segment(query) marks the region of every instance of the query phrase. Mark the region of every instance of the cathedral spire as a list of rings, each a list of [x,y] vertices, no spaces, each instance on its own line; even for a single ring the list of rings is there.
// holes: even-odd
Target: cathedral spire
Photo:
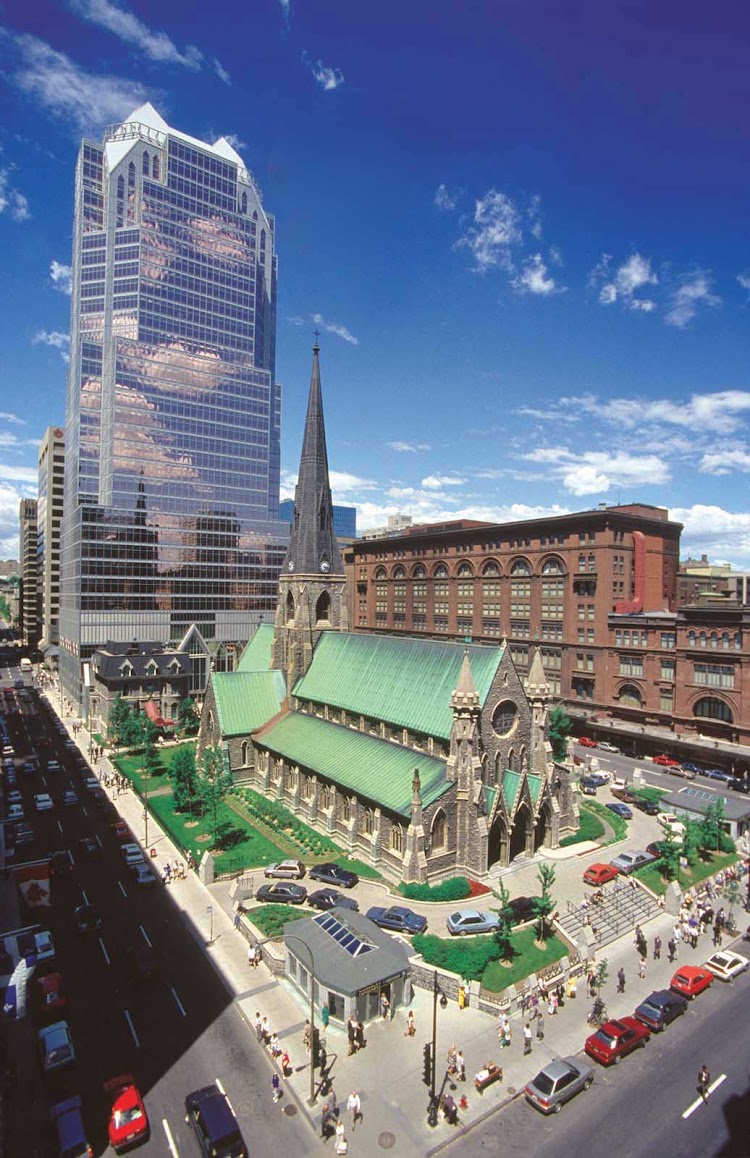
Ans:
[[[283,571],[299,575],[328,574],[343,575],[343,566],[333,526],[333,516],[320,379],[319,350],[316,333],[308,404],[298,479],[295,492],[293,521]]]

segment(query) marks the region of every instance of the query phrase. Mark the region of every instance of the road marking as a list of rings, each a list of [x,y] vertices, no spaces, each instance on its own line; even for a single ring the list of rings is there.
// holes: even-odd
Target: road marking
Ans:
[[[173,1158],[179,1158],[179,1152],[176,1147],[168,1124],[167,1120],[163,1118],[162,1123],[166,1136],[168,1146]]]
[[[139,928],[142,935],[146,943],[149,947],[153,947],[152,943],[145,930],[141,924]]]
[[[102,844],[101,839],[97,833],[96,840],[99,845],[100,849],[102,848]]]
[[[63,830],[61,821],[58,819],[57,823],[59,832],[62,835]]]
[[[235,1113],[231,1102],[219,1078],[215,1078],[215,1084],[222,1094],[226,1099],[228,1105],[233,1114]]]
[[[86,893],[85,890],[82,890],[82,898],[83,904],[88,905],[89,901]]]
[[[683,1112],[682,1116],[683,1120],[687,1120],[699,1105],[703,1104],[703,1098],[699,1097]],[[708,1091],[709,1097],[726,1079],[727,1074],[722,1074],[709,1086]]]
[[[127,899],[127,895],[128,895],[121,881],[118,881],[118,885],[124,898]]]
[[[111,962],[102,938],[100,936],[99,941],[100,947],[106,963],[109,966]]]
[[[185,1009],[180,1000],[174,988],[170,986],[169,988],[175,1002],[182,1016],[187,1017]]]
[[[136,1048],[140,1048],[140,1042],[135,1030],[132,1019],[128,1010],[127,1009],[123,1011],[127,1022],[136,1047]]]

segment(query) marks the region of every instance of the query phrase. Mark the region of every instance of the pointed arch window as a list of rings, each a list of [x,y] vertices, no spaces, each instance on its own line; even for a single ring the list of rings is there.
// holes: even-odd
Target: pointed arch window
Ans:
[[[295,617],[295,605],[293,596],[291,591],[288,590],[286,600],[286,622],[289,623],[293,622]]]
[[[152,176],[154,180],[159,180],[160,176],[160,161],[158,155],[154,155],[152,162]]]
[[[243,740],[241,747],[241,762],[243,767],[248,766],[249,762],[250,746],[249,741]]]
[[[240,209],[243,214],[247,214],[248,207],[248,203],[247,192],[243,191],[240,202]]]
[[[441,807],[434,816],[431,828],[431,851],[437,851],[445,848],[447,841],[447,821],[445,813]]]
[[[317,622],[330,622],[331,601],[328,591],[323,591],[317,601],[315,614]]]
[[[397,824],[392,824],[390,831],[390,846],[391,850],[397,853],[403,853],[403,831],[401,826]]]
[[[498,751],[496,754],[494,764],[494,781],[496,785],[501,784],[502,776],[505,766],[502,752]]]
[[[365,808],[362,814],[362,830],[363,834],[368,836],[372,835],[374,828],[374,817],[373,810],[369,808]]]
[[[142,171],[144,176],[150,176],[150,162],[149,153],[145,151],[142,158]]]

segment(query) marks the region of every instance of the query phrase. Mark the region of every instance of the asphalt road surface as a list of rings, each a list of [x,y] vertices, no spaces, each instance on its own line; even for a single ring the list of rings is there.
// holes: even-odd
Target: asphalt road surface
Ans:
[[[560,1114],[544,1117],[521,1097],[452,1143],[444,1153],[468,1158],[493,1152],[547,1158],[575,1155],[598,1158],[747,1158],[750,1153],[750,1054],[748,1050],[748,1004],[750,1000],[750,976],[746,972],[730,985],[718,982],[692,1002],[686,1014],[617,1066],[605,1068],[594,1062],[595,1084],[565,1105]],[[706,1105],[697,1094],[697,1074],[705,1062],[714,1084]],[[742,941],[735,945],[742,952]]]
[[[36,1054],[36,1019],[16,1022],[11,1048],[14,1056],[16,1095],[13,1099],[7,1153],[16,1155],[51,1154],[46,1106],[71,1092],[82,1094],[89,1141],[97,1156],[107,1151],[108,1104],[102,1082],[128,1071],[135,1074],[151,1124],[151,1139],[137,1151],[144,1155],[198,1155],[198,1145],[183,1117],[185,1094],[219,1079],[232,1102],[250,1151],[253,1155],[306,1154],[316,1145],[301,1115],[271,1101],[271,1070],[253,1034],[226,993],[180,907],[179,885],[137,887],[111,826],[117,815],[95,809],[76,766],[80,758],[68,751],[35,691],[30,698],[15,696],[16,711],[8,715],[9,728],[19,759],[33,748],[40,756],[41,769],[32,775],[17,773],[27,819],[35,829],[35,844],[17,849],[16,863],[33,860],[51,851],[67,849],[74,860],[73,879],[53,881],[51,911],[41,911],[41,923],[51,931],[56,951],[55,967],[63,973],[70,1003],[69,1020],[77,1057],[75,1066],[43,1082]],[[150,979],[138,979],[133,969],[131,947],[153,945],[158,972]],[[86,902],[94,905],[102,920],[101,930],[80,935],[74,920],[75,907]],[[56,804],[52,811],[36,813],[32,801],[36,792],[49,792]],[[82,836],[94,836],[96,851],[86,856],[77,843]],[[78,792],[79,804],[65,807],[60,801],[67,788]],[[64,767],[59,773],[45,772],[47,759],[54,755]]]
[[[669,773],[667,769],[653,763],[650,759],[634,757],[619,753],[611,753],[598,748],[585,747],[572,741],[572,751],[577,758],[584,761],[579,770],[583,773],[585,764],[589,759],[596,758],[599,767],[631,781],[636,767],[645,773],[646,785],[658,787],[668,792],[676,792],[685,787],[693,787],[748,804],[748,795],[730,788],[724,783],[698,775],[691,781]],[[708,761],[702,761],[708,767]]]

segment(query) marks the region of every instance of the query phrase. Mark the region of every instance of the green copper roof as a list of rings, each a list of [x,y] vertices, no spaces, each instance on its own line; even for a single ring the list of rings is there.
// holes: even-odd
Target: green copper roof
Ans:
[[[492,813],[492,810],[497,793],[497,788],[484,785],[483,788],[485,808],[485,815],[489,817]]]
[[[349,728],[297,712],[284,716],[256,742],[290,762],[304,767],[337,785],[404,817],[410,816],[414,768],[419,768],[422,804],[427,807],[449,789],[444,762],[400,747]]]
[[[294,695],[301,699],[326,704],[428,735],[448,739],[453,721],[450,700],[459,680],[465,645],[446,642],[329,631],[323,634],[316,647],[310,668],[294,687]],[[480,704],[484,703],[503,652],[501,647],[468,646],[470,665]]]
[[[237,672],[228,673],[213,673],[212,682],[221,733],[223,737],[246,735],[256,730],[278,713],[285,696],[284,682],[281,673],[276,671]]]
[[[502,774],[502,786],[509,810],[512,813],[515,806],[517,796],[523,777],[521,773],[505,770]]]
[[[542,779],[540,776],[532,774],[527,774],[527,780],[529,787],[531,798],[535,806],[539,800],[542,787]]]
[[[271,649],[274,636],[274,627],[271,623],[259,625],[254,634],[248,642],[238,662],[236,671],[269,671],[271,662]]]

